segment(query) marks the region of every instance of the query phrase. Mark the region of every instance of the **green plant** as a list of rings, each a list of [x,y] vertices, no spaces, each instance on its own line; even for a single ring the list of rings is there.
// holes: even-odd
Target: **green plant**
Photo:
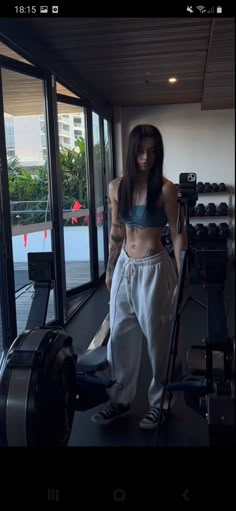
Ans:
[[[88,208],[87,189],[86,162],[85,147],[85,140],[81,137],[75,142],[75,148],[71,149],[64,147],[60,147],[60,165],[62,181],[64,202],[64,209],[71,209],[75,201],[79,201],[84,208]]]
[[[12,224],[18,223],[25,224],[41,222],[49,219],[47,212],[47,203],[49,194],[48,173],[46,161],[43,167],[25,168],[21,165],[19,158],[15,157],[8,160],[9,190],[12,211],[18,211],[12,217]],[[84,208],[88,208],[87,191],[86,166],[85,141],[81,136],[76,142],[74,150],[63,147],[60,148],[60,165],[63,194],[63,208],[70,211],[77,200]],[[78,219],[78,225],[84,224],[84,219]],[[71,220],[67,220],[63,223],[71,225]]]

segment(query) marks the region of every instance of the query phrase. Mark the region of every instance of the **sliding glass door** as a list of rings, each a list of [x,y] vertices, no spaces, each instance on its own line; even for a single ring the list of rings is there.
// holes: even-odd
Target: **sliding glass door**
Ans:
[[[28,252],[53,252],[55,261],[55,288],[51,290],[46,322],[57,320],[62,323],[68,315],[66,299],[78,292],[91,287],[105,271],[107,252],[108,229],[106,196],[108,183],[112,178],[112,160],[110,130],[109,122],[91,110],[87,102],[84,102],[71,93],[66,99],[66,89],[59,89],[50,75],[45,75],[29,64],[10,60],[1,69],[0,91],[1,107],[1,128],[3,171],[0,175],[1,192],[0,201],[0,210],[3,235],[0,240],[0,254],[2,262],[2,275],[0,285],[4,291],[0,297],[0,353],[6,337],[5,345],[9,345],[9,341],[25,329],[34,294],[34,287],[28,276]]]
[[[96,219],[97,233],[98,255],[98,266],[99,276],[103,274],[105,270],[104,242],[104,230],[106,227],[104,220],[104,177],[102,161],[102,149],[100,127],[99,116],[94,112],[92,112],[92,119],[93,141],[93,157],[94,179],[95,197]]]
[[[45,126],[45,114],[44,81],[36,77],[3,68],[2,73],[2,89],[4,113],[4,120],[7,158],[11,224],[14,270],[17,323],[17,332],[24,330],[31,305],[34,288],[28,277],[28,271],[27,256],[28,252],[45,252],[53,250],[51,237],[52,233],[51,203],[49,184],[47,140]],[[52,290],[50,296],[47,321],[55,320],[54,304],[54,291]]]
[[[90,212],[88,202],[88,183],[87,160],[87,140],[85,116],[85,109],[79,105],[57,102],[58,118],[59,153],[63,200],[64,251],[65,255],[66,283],[66,289],[71,290],[89,283],[92,279],[91,272],[90,233]]]
[[[111,213],[110,202],[108,199],[108,186],[110,182],[113,178],[113,168],[112,145],[112,140],[111,125],[105,118],[103,121],[104,143],[104,153],[105,175],[105,205],[107,209],[107,222],[108,234],[110,233],[111,223]]]

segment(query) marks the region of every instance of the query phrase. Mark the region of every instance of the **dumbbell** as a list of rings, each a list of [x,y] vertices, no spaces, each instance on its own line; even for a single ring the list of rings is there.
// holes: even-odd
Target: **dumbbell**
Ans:
[[[215,183],[213,183],[212,186],[212,191],[214,192],[218,192],[219,190],[219,185]]]
[[[219,227],[214,223],[209,223],[207,228],[208,232],[208,239],[214,240],[212,239],[218,239],[219,233]]]
[[[197,185],[197,192],[200,193],[204,192],[204,187],[203,182],[198,182]]]
[[[228,214],[228,205],[224,202],[222,202],[218,205],[217,210],[217,214],[220,216],[227,216]]]
[[[172,244],[167,244],[165,248],[170,257],[174,257],[174,249]]]
[[[195,216],[205,216],[205,205],[201,203],[200,203],[196,205],[195,210]]]
[[[164,246],[165,245],[170,244],[171,242],[170,234],[170,230],[168,226],[166,227],[165,227],[163,231],[161,236],[161,240]]]
[[[189,215],[191,216],[195,216],[195,210],[194,206],[190,206],[189,211]]]
[[[220,222],[219,229],[219,239],[221,240],[225,240],[229,238],[230,236],[230,234],[229,225],[225,222],[221,223]]]
[[[225,183],[220,183],[219,186],[219,191],[222,192],[226,191],[226,187]]]
[[[191,242],[193,242],[195,239],[195,227],[191,224],[189,224],[189,237]]]
[[[196,224],[195,227],[195,236],[196,240],[200,241],[204,241],[208,239],[208,231],[207,227],[202,224]]]
[[[212,192],[212,185],[208,182],[207,181],[204,185],[204,193],[208,193]]]
[[[206,207],[205,214],[208,216],[215,216],[216,214],[216,205],[213,203],[208,203],[208,205]]]

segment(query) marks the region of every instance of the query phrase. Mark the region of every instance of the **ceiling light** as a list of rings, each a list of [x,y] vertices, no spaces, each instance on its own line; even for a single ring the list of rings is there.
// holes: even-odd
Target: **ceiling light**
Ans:
[[[172,78],[169,78],[168,82],[169,80],[169,83],[176,83],[177,81],[178,80],[174,77],[170,77]]]

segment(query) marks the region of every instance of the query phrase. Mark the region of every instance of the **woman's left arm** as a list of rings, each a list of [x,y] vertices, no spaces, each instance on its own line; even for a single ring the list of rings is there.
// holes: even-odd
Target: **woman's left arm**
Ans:
[[[184,222],[184,215],[181,207],[182,231],[183,232],[179,233],[177,231],[178,203],[177,198],[177,189],[175,185],[171,182],[167,182],[163,187],[162,191],[164,200],[164,207],[168,221],[169,225],[171,238],[173,245],[174,252],[177,266],[178,272],[180,271],[180,259],[182,249],[187,249],[187,240]]]

